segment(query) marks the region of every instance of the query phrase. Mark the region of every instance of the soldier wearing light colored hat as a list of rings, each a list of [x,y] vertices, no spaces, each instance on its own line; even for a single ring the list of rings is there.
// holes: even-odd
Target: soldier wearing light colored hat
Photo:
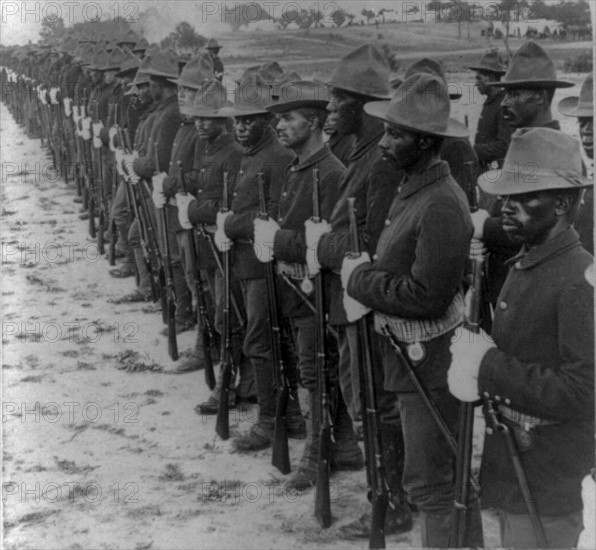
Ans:
[[[275,259],[277,270],[284,280],[279,286],[281,314],[286,317],[293,328],[302,384],[309,393],[308,408],[307,438],[298,468],[286,482],[286,489],[304,490],[316,485],[319,460],[319,446],[320,404],[317,398],[316,323],[315,315],[300,300],[289,286],[297,285],[308,292],[313,306],[315,301],[311,279],[317,274],[309,270],[308,261],[304,263],[296,260],[306,256],[305,222],[313,217],[313,170],[318,169],[320,201],[320,218],[328,221],[340,194],[339,183],[345,167],[323,143],[323,127],[327,115],[328,91],[324,85],[310,81],[290,81],[279,88],[277,101],[267,109],[279,116],[276,129],[282,143],[298,155],[286,169],[277,219],[255,220],[254,243],[257,258],[264,263]],[[355,470],[363,468],[364,462],[345,402],[339,390],[337,361],[328,361],[330,372],[330,394],[338,396],[336,405],[332,410],[332,424],[334,428],[334,441],[331,460],[336,470]],[[337,357],[336,340],[329,339],[327,351],[329,357]]]
[[[238,172],[243,151],[227,128],[229,118],[221,112],[224,107],[230,107],[225,86],[212,76],[211,68],[207,73],[209,77],[198,90],[190,110],[198,137],[192,169],[185,174],[186,194],[179,186],[176,196],[180,225],[189,231],[195,224],[204,227],[206,232],[213,233],[223,194],[224,173],[233,177]],[[235,314],[230,317],[231,329],[231,344],[235,371],[230,379],[229,398],[229,407],[234,408],[242,401],[255,400],[254,377],[251,363],[242,351],[245,333]],[[221,333],[224,305],[224,288],[222,275],[219,270],[211,247],[205,234],[195,234],[201,277],[208,282],[215,307],[215,329]],[[208,399],[196,406],[195,411],[201,415],[212,415],[217,413],[221,390],[221,370],[216,386]],[[243,314],[243,300],[239,279],[230,276],[231,290]],[[202,357],[199,340],[197,338],[197,347],[193,353],[194,357]],[[238,373],[240,382],[234,384]]]
[[[402,172],[383,159],[377,145],[383,134],[383,123],[365,112],[364,105],[371,100],[390,99],[389,67],[382,53],[373,45],[365,44],[346,54],[335,66],[328,83],[330,98],[327,110],[337,114],[337,132],[354,136],[354,143],[346,171],[342,176],[340,187],[343,191],[327,223],[316,224],[309,221],[306,230],[307,249],[317,253],[309,261],[323,269],[330,285],[328,294],[330,302],[329,323],[338,325],[340,387],[352,421],[359,424],[362,419],[360,392],[360,364],[357,340],[357,327],[349,316],[351,312],[344,305],[339,273],[345,253],[350,252],[348,198],[354,197],[358,223],[361,228],[361,247],[372,255],[381,234],[396,184],[404,176]],[[377,398],[381,416],[381,428],[384,452],[383,461],[392,496],[392,505],[388,509],[385,519],[385,533],[390,534],[408,531],[412,528],[412,516],[401,484],[401,470],[403,463],[403,440],[401,431],[390,419],[396,411],[395,395],[383,390],[383,376],[376,376]],[[367,511],[354,521],[339,528],[340,536],[347,538],[369,538],[371,528],[371,514]],[[373,342],[373,352],[376,358],[376,347]]]
[[[231,175],[231,182],[235,182],[231,211],[224,214],[218,213],[215,241],[221,250],[231,246],[234,273],[242,282],[243,296],[246,309],[246,331],[244,349],[253,366],[258,394],[259,412],[257,421],[249,431],[234,438],[234,446],[240,453],[271,447],[274,432],[275,402],[275,390],[270,342],[270,320],[267,311],[267,286],[263,264],[257,258],[251,242],[253,237],[253,221],[260,209],[259,198],[258,174],[262,172],[270,217],[277,218],[277,209],[285,174],[285,167],[296,157],[279,140],[271,124],[273,115],[267,108],[271,101],[271,88],[258,74],[250,74],[237,88],[233,106],[221,108],[220,114],[234,117],[234,127],[236,139],[244,149],[237,176]],[[287,424],[289,437],[303,438],[307,435],[295,388],[287,409]],[[295,382],[295,368],[288,368],[288,380]]]
[[[464,137],[468,132],[463,125],[450,118],[450,104],[446,85],[441,78],[431,74],[416,73],[406,79],[390,101],[376,101],[365,105],[365,112],[384,123],[385,132],[379,146],[385,159],[405,172],[405,178],[394,183],[397,189],[375,252],[373,264],[368,253],[356,259],[344,258],[341,275],[347,298],[352,301],[361,316],[373,309],[375,330],[382,334],[387,326],[414,366],[421,382],[431,396],[452,432],[456,431],[459,402],[448,393],[446,381],[450,361],[449,346],[454,330],[463,320],[463,297],[461,289],[467,264],[472,227],[466,195],[450,174],[449,166],[440,156],[442,140],[447,137]],[[452,452],[411,381],[406,368],[398,359],[388,340],[377,335],[376,339],[385,376],[385,389],[394,393],[399,414],[394,420],[403,429],[405,457],[403,477],[409,499],[420,510],[422,547],[449,548],[455,486]],[[479,506],[473,505],[469,513],[470,528],[465,546],[483,546]]]
[[[509,239],[521,246],[520,253],[512,259],[507,278],[499,296],[493,324],[492,341],[484,333],[473,335],[464,330],[452,347],[453,360],[448,379],[451,392],[463,401],[487,400],[487,427],[482,458],[481,481],[487,502],[498,510],[502,548],[575,548],[583,527],[581,483],[594,464],[594,292],[586,274],[593,265],[593,258],[582,246],[573,225],[575,213],[582,189],[594,183],[583,175],[579,140],[552,129],[536,127],[519,129],[513,136],[502,170],[485,173],[477,181],[484,192],[503,196],[501,224]],[[510,451],[495,422],[504,423],[511,432],[545,538],[541,540],[522,494]]]

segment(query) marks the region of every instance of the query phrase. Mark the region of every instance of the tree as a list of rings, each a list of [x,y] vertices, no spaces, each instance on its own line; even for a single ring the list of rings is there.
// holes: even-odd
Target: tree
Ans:
[[[367,20],[367,25],[370,24],[370,19],[375,18],[375,14],[374,10],[370,10],[365,8],[363,8],[361,12],[361,13]]]
[[[196,55],[201,48],[206,44],[207,39],[201,35],[197,33],[193,26],[187,22],[184,21],[175,26],[175,31],[170,34],[160,42],[160,45],[165,48],[172,48],[180,53],[180,51],[193,54],[191,55]]]

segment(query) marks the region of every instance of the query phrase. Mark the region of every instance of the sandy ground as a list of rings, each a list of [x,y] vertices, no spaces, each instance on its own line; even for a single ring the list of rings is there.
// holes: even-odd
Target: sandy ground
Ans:
[[[2,387],[4,546],[9,549],[154,548],[363,548],[367,542],[338,540],[335,529],[367,509],[365,472],[335,474],[332,478],[332,508],[335,521],[330,530],[322,531],[313,516],[313,490],[296,496],[283,491],[284,477],[270,463],[270,451],[242,455],[230,453],[230,443],[219,440],[214,434],[214,417],[197,417],[192,408],[208,396],[202,372],[179,376],[169,373],[175,366],[168,358],[166,338],[158,334],[162,326],[160,313],[145,314],[139,304],[113,306],[106,301],[132,289],[132,281],[111,279],[106,260],[98,256],[94,243],[87,240],[87,223],[79,220],[73,185],[66,185],[50,168],[51,162],[37,140],[28,139],[1,105],[2,192],[2,229],[3,380]],[[417,524],[409,535],[387,537],[387,548],[409,548],[421,545]],[[499,545],[495,517],[491,511],[483,511],[487,547]],[[231,429],[247,429],[256,416],[256,410],[231,413]],[[136,351],[147,368],[139,372],[123,370],[124,355]],[[478,467],[484,425],[476,423],[474,466]],[[297,465],[303,443],[290,439],[292,464]],[[189,349],[195,336],[186,332],[179,337],[180,350]],[[454,108],[454,117],[463,119],[463,103]],[[574,120],[565,119],[566,129],[575,133]],[[593,529],[583,548],[594,547]],[[477,120],[477,108],[470,120],[472,130]]]

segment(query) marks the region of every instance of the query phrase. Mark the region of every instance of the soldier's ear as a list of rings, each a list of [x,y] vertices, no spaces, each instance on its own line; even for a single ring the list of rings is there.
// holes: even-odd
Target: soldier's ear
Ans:
[[[426,151],[432,148],[434,144],[434,138],[430,136],[420,136],[418,140],[418,148],[423,151]]]

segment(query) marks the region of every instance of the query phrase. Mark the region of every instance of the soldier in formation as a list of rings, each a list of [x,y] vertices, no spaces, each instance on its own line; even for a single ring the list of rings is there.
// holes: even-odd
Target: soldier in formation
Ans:
[[[202,370],[212,394],[194,411],[215,417],[215,432],[241,453],[271,448],[271,462],[285,475],[288,490],[315,491],[315,514],[323,528],[330,525],[329,477],[335,470],[366,470],[371,506],[337,529],[342,538],[369,538],[371,547],[384,548],[385,536],[410,531],[417,510],[424,547],[484,546],[479,503],[498,508],[502,545],[514,547],[573,547],[582,529],[580,483],[593,464],[594,353],[593,346],[593,196],[578,140],[563,134],[550,109],[555,89],[572,85],[558,79],[551,59],[537,43],[525,42],[505,69],[497,52],[488,52],[474,66],[478,91],[486,97],[473,146],[465,127],[451,118],[450,102],[457,100],[438,61],[426,58],[415,62],[396,80],[383,54],[369,43],[356,48],[337,61],[330,75],[306,80],[273,61],[247,68],[234,89],[227,85],[216,39],[209,40],[205,52],[184,63],[174,51],[153,46],[126,27],[108,35],[68,33],[63,40],[2,50],[2,100],[30,136],[41,139],[63,179],[74,182],[90,235],[112,264],[111,276],[130,279],[132,289],[112,303],[153,302],[147,313],[161,312],[169,353],[180,375]],[[561,101],[560,113],[577,118],[584,154],[593,160],[593,79],[587,78],[578,96]],[[488,428],[479,480],[469,471],[474,406],[482,402]],[[229,409],[257,402],[258,416],[247,433],[229,433]],[[195,330],[195,345],[179,358],[176,335]],[[294,465],[288,452],[288,437],[305,440],[300,460]]]

